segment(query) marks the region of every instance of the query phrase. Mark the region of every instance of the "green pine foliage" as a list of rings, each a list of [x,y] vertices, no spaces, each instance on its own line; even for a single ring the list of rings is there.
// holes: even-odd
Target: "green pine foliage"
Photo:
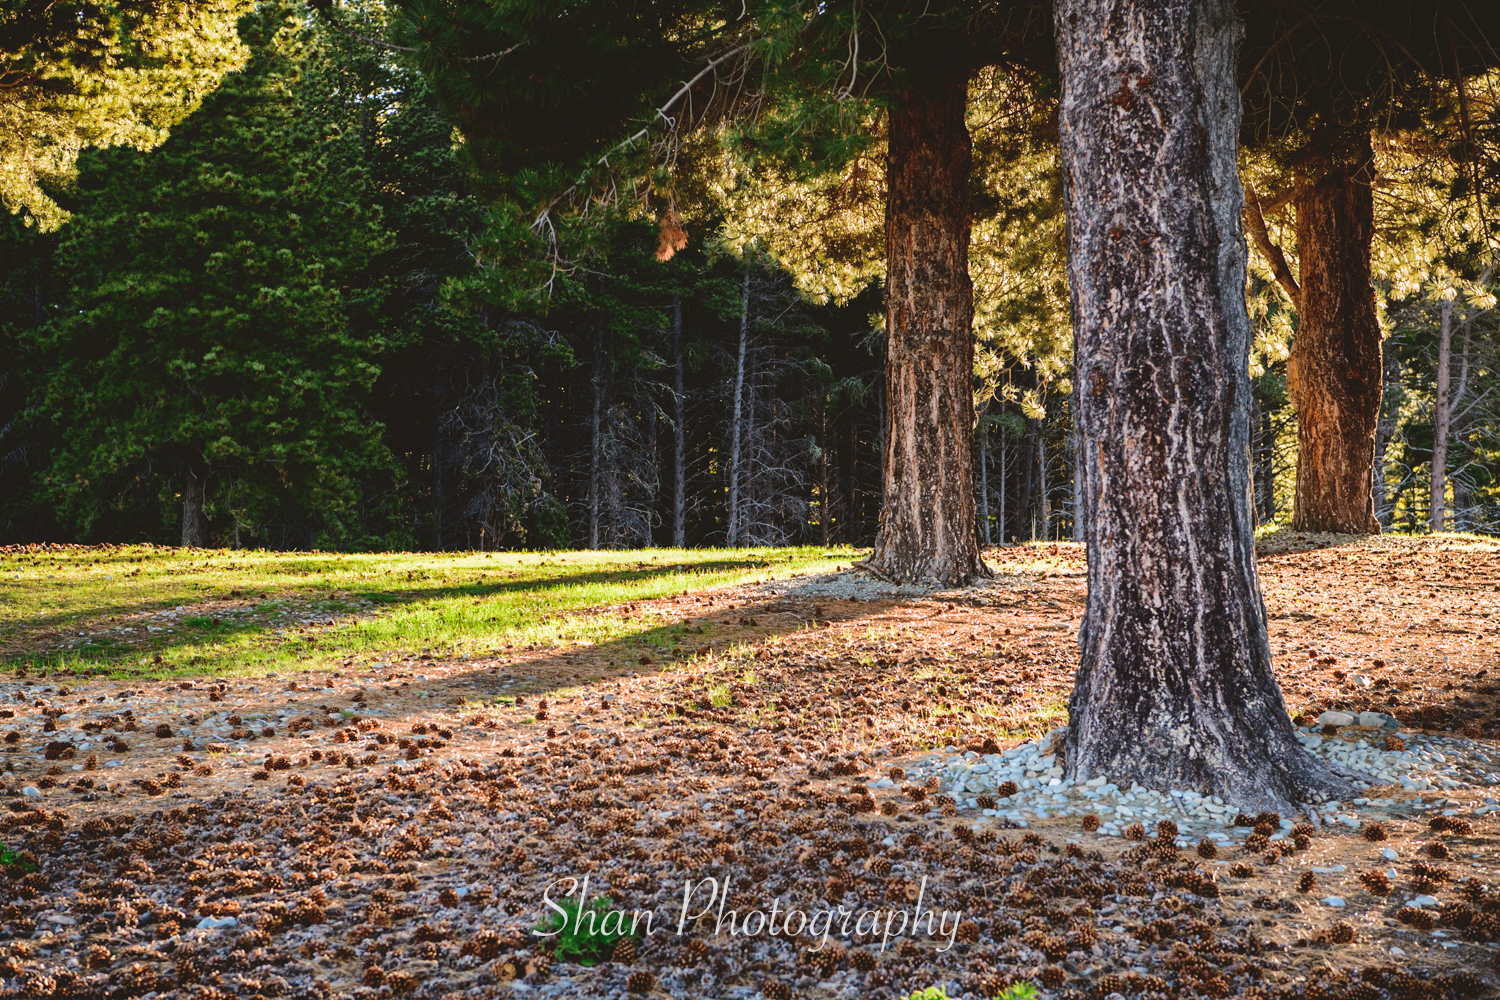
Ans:
[[[72,288],[55,321],[35,333],[35,349],[49,357],[45,391],[32,418],[49,423],[56,447],[41,483],[68,524],[84,537],[107,535],[140,504],[158,505],[180,489],[187,469],[208,477],[210,513],[244,526],[271,520],[296,525],[303,537],[266,540],[307,544],[349,537],[348,512],[359,502],[361,481],[387,462],[378,432],[361,403],[376,377],[382,341],[369,322],[381,287],[368,265],[390,242],[354,137],[334,130],[298,91],[309,51],[305,32],[284,5],[266,4],[239,22],[252,56],[156,153],[112,149],[86,156],[69,202],[76,216],[57,252]]]
[[[118,0],[107,2],[38,3],[33,0],[0,0],[0,205],[44,229],[53,230],[66,219],[66,213],[43,188],[67,179],[82,148],[123,145],[143,149],[156,145],[217,85],[223,74],[243,65],[246,53],[233,34],[234,20],[250,6],[247,0]]]

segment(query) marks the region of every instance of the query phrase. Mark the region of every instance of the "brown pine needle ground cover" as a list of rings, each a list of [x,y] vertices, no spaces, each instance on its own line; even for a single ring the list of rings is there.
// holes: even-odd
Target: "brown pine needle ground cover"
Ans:
[[[586,647],[511,649],[502,656],[362,659],[331,671],[140,681],[37,674],[0,681],[7,802],[3,838],[15,854],[0,881],[0,974],[10,997],[325,997],[895,997],[939,983],[952,995],[990,996],[1023,979],[1056,996],[1460,997],[1491,991],[1500,917],[1500,822],[1490,815],[1433,829],[1426,814],[1383,824],[1384,840],[1323,826],[1285,856],[1231,849],[1212,861],[1164,840],[1103,838],[1075,819],[1041,820],[1020,831],[956,810],[908,782],[861,791],[942,746],[1013,745],[1064,720],[1084,585],[1080,548],[1064,544],[994,550],[994,584],[955,592],[903,595],[843,576],[682,594],[607,610],[669,624],[647,650],[628,636]],[[1320,539],[1272,537],[1260,561],[1278,667],[1293,712],[1372,708],[1402,717],[1406,731],[1463,732],[1495,746],[1498,546],[1475,539]],[[678,925],[686,879],[732,885],[730,909],[909,912],[916,903],[960,915],[935,934],[829,935],[715,934],[716,913]],[[589,967],[559,960],[531,929],[546,917],[544,886],[583,876],[616,907],[657,911],[654,931]],[[1439,901],[1414,913],[1404,905],[1419,892]]]

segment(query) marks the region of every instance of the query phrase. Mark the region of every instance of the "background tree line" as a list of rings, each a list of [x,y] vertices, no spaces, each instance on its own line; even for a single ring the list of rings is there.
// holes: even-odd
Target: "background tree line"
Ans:
[[[829,171],[722,156],[714,138],[683,147],[699,186],[672,203],[604,207],[573,236],[564,271],[540,277],[430,82],[388,44],[390,11],[378,3],[339,5],[337,22],[270,2],[205,8],[195,51],[174,68],[142,62],[129,86],[195,88],[208,96],[180,123],[157,112],[155,149],[134,148],[122,123],[113,148],[89,149],[11,191],[0,246],[0,527],[4,540],[129,538],[280,547],[470,548],[872,542],[879,522],[887,412],[882,289],[885,115],[862,121],[867,145]],[[1382,524],[1423,529],[1441,505],[1445,528],[1500,531],[1493,275],[1488,268],[1496,81],[1481,77],[1462,96],[1436,79],[1402,81],[1414,97],[1402,116],[1354,123],[1377,136],[1373,272],[1383,333],[1373,506]],[[991,67],[968,82],[973,204],[975,495],[983,541],[1073,537],[1079,529],[1054,87],[1045,74]],[[1285,376],[1299,318],[1269,263],[1251,278],[1256,339],[1252,455],[1258,518],[1288,521],[1295,502],[1299,428]],[[1294,167],[1286,124],[1244,145],[1248,174],[1265,185]],[[1266,231],[1296,270],[1295,205],[1265,205]],[[76,110],[55,127],[94,136]],[[232,15],[241,14],[238,49],[226,36]]]

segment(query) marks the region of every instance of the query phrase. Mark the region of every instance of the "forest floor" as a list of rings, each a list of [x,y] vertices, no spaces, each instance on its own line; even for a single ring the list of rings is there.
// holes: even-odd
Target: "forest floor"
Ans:
[[[1369,791],[1401,804],[1379,828],[1318,824],[1303,845],[1260,841],[1243,829],[1211,859],[1167,838],[1132,841],[1085,830],[1078,817],[1033,818],[1024,829],[895,781],[955,751],[1003,749],[1043,735],[1064,720],[1086,582],[1080,546],[1043,544],[990,551],[995,579],[956,591],[893,588],[856,573],[834,573],[576,606],[568,621],[650,622],[651,647],[626,628],[585,646],[534,641],[498,651],[352,657],[334,668],[122,680],[60,671],[0,678],[7,841],[0,911],[0,971],[8,996],[526,997],[889,998],[939,984],[952,996],[989,997],[1022,980],[1058,996],[1462,997],[1493,990],[1500,925],[1500,821],[1483,804],[1494,788]],[[1493,754],[1500,725],[1500,544],[1468,537],[1351,539],[1278,534],[1263,540],[1260,564],[1278,673],[1292,713],[1374,709],[1398,716],[1405,738],[1454,739]],[[584,966],[533,930],[583,878],[603,908],[655,913],[649,932]],[[914,934],[911,916],[936,911]]]

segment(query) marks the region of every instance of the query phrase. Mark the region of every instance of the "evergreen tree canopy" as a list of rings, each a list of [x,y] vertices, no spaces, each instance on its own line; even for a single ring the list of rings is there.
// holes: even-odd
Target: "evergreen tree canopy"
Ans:
[[[112,2],[40,2],[36,0],[0,0],[0,204],[52,230],[66,217],[41,186],[65,180],[82,148],[127,145],[143,150],[161,142],[173,125],[189,115],[226,72],[242,65],[246,54],[234,36],[235,18],[249,6],[248,0],[116,0]]]
[[[132,482],[159,490],[165,473],[207,478],[237,522],[253,523],[275,505],[294,504],[336,538],[341,514],[358,500],[353,478],[382,461],[377,432],[357,402],[374,380],[379,340],[361,331],[373,298],[365,268],[389,240],[378,211],[372,206],[356,135],[328,134],[298,92],[306,40],[284,4],[266,4],[240,20],[241,35],[253,55],[245,70],[229,75],[204,106],[152,155],[115,149],[86,155],[71,206],[78,212],[59,253],[72,278],[72,293],[56,320],[36,333],[50,358],[43,412],[54,428],[56,448],[46,483],[83,532],[128,502]]]

